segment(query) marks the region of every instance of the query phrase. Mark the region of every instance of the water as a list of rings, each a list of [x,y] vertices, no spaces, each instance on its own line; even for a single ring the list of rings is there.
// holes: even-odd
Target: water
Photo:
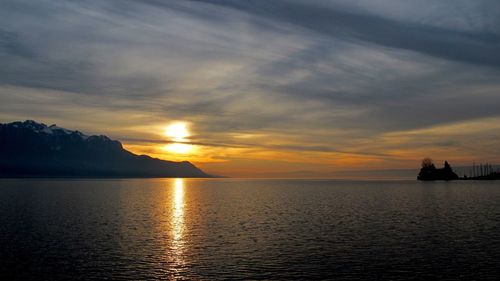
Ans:
[[[193,179],[71,180],[26,180],[0,179],[0,276],[2,280],[28,279],[39,280],[61,280],[66,279],[99,280],[189,279],[202,280],[284,279],[393,280],[420,280],[428,278],[443,280],[495,280],[500,273],[500,185],[496,182],[474,182],[422,183],[414,181],[348,181]]]

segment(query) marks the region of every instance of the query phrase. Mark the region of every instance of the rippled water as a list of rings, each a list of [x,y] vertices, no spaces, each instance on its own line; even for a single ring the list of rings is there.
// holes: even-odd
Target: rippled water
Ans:
[[[347,181],[192,179],[72,180],[24,180],[0,179],[0,273],[3,281],[30,278],[34,280],[91,279],[133,280],[154,279],[188,279],[203,280],[226,279],[324,279],[357,280],[418,280],[431,277],[441,280],[495,280],[500,273],[500,185],[496,182],[423,183],[410,181],[364,182]]]

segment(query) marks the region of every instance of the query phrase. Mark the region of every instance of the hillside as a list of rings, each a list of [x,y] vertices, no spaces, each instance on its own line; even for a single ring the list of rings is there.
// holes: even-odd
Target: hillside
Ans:
[[[185,161],[181,162],[166,161],[143,155],[137,155],[125,150],[120,142],[101,135],[88,136],[78,131],[70,130],[53,125],[49,126],[29,120],[24,122],[16,122],[5,124],[0,124],[0,177],[211,177],[189,162]]]

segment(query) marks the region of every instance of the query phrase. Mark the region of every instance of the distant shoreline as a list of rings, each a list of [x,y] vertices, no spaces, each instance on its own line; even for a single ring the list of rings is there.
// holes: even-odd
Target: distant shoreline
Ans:
[[[0,179],[162,179],[160,178],[171,179],[181,178],[190,179],[212,179],[247,180],[300,180],[305,181],[309,180],[314,181],[417,181],[412,178],[358,178],[360,179],[352,178],[298,178],[276,177],[231,177],[223,176],[201,177],[138,177],[134,176],[124,177],[115,177],[79,176],[1,176],[0,174]]]

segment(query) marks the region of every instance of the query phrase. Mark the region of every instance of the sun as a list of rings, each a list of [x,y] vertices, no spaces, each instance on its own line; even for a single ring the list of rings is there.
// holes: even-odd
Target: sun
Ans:
[[[165,135],[171,138],[172,141],[181,142],[187,141],[186,140],[186,138],[190,136],[187,126],[187,124],[183,122],[175,122],[177,123],[173,123],[168,126],[167,127],[165,131]]]
[[[185,122],[174,122],[167,126],[164,132],[165,135],[169,138],[172,143],[165,145],[162,149],[169,152],[179,154],[187,154],[193,150],[193,145],[189,144],[188,145],[190,133],[188,129],[188,124]]]

